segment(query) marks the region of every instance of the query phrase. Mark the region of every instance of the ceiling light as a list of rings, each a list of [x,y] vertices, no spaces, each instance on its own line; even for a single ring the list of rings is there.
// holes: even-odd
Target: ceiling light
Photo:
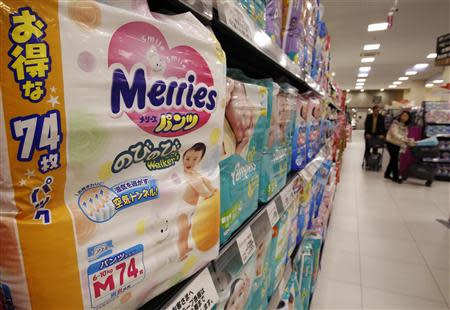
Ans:
[[[356,83],[357,82],[364,82],[367,80],[364,78],[360,78],[362,79],[357,79]]]
[[[355,89],[363,89],[363,86],[355,86]]]
[[[417,71],[409,70],[410,71],[406,71],[405,74],[406,75],[410,75],[410,76],[418,74],[417,73]]]
[[[389,88],[397,88],[397,85],[389,85]]]
[[[437,79],[439,80],[433,80],[432,83],[436,84],[440,84],[444,82],[444,80],[440,79],[441,80]]]
[[[359,73],[358,76],[359,78],[363,77],[365,77],[363,78],[368,77],[368,73]]]
[[[350,91],[350,89],[347,89],[346,92],[349,93]]]
[[[422,63],[414,65],[414,69],[419,70],[421,70],[426,68],[430,65],[426,63]]]
[[[378,31],[382,31],[387,29],[389,24],[386,22],[381,22],[383,23],[379,23],[369,24],[368,26],[368,30],[369,32]]]
[[[409,79],[409,77],[399,77],[398,80],[403,81],[405,81]]]
[[[428,54],[426,58],[431,59],[433,59],[437,57],[437,54],[435,53],[432,53]]]
[[[434,85],[432,83],[428,83],[424,85],[426,86],[424,87],[428,88],[432,88]]]
[[[403,83],[400,81],[396,81],[391,84],[395,85],[400,85]]]
[[[357,86],[364,86],[364,83],[362,82],[354,84]]]
[[[332,72],[331,75],[332,76],[334,77],[336,75],[335,72]]]
[[[360,92],[364,92],[364,89],[361,89]]]
[[[362,64],[363,63],[367,63],[374,62],[375,58],[373,57],[365,57],[361,59]]]
[[[367,51],[374,50],[378,50],[380,48],[380,44],[368,44],[364,45],[363,49]]]
[[[381,88],[380,91],[383,92],[384,90],[384,88]]]
[[[367,67],[359,67],[359,72],[368,72],[372,69],[371,68],[370,66],[365,66]]]

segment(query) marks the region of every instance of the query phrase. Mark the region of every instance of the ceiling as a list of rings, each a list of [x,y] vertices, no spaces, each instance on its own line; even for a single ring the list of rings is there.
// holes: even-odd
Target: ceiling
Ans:
[[[394,0],[320,0],[325,8],[324,19],[331,37],[332,69],[336,74],[335,78],[342,89],[354,89],[359,66],[372,66],[371,70],[366,80],[365,89],[375,89],[386,88],[399,77],[404,75],[405,71],[418,63],[430,63],[428,68],[414,76],[410,77],[410,80],[427,80],[438,76],[443,71],[442,67],[433,67],[434,60],[425,58],[430,53],[435,52],[436,38],[440,35],[450,32],[450,0],[398,0],[398,11],[394,16],[393,27],[385,31],[367,32],[367,25],[373,23],[386,22],[388,10],[394,5]],[[363,44],[380,43],[381,47],[373,63],[361,64],[361,54],[363,50]],[[410,88],[407,80],[397,88]]]

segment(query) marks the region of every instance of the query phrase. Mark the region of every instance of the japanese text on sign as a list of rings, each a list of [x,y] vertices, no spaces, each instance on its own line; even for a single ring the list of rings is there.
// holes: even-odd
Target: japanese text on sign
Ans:
[[[212,309],[218,300],[218,295],[214,285],[208,268],[205,268],[187,287],[180,292],[175,300],[165,307],[165,309],[174,310],[207,310]]]
[[[47,26],[45,22],[33,11],[29,7],[19,8],[18,12],[10,15],[10,21],[9,38],[12,44],[8,54],[12,60],[7,66],[14,74],[15,81],[19,84],[22,98],[26,99],[34,103],[40,102],[46,94],[45,82],[51,69],[51,58],[48,44],[44,40],[46,35],[45,30]]]
[[[145,275],[145,268],[143,262],[143,246],[140,244],[131,248],[93,264],[88,267],[88,271],[89,287],[92,307],[96,307],[104,305],[108,303],[124,292],[128,290],[133,286],[144,279]]]
[[[237,243],[242,260],[243,264],[247,263],[247,262],[255,251],[256,247],[252,232],[249,226],[248,228],[243,231],[237,238]]]

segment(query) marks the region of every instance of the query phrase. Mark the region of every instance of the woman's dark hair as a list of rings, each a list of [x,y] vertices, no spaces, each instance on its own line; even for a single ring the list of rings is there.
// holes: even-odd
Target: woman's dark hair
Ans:
[[[192,151],[201,151],[202,153],[201,159],[203,158],[206,151],[206,145],[204,143],[198,142],[200,143],[195,143],[194,145],[184,152],[183,156],[183,160],[187,152]]]
[[[405,125],[408,126],[412,121],[412,117],[411,112],[407,111],[402,111],[398,117],[397,119],[400,123],[400,119],[403,114],[407,114],[408,115],[408,119],[406,123],[405,121]]]
[[[241,281],[243,282],[245,280],[238,278],[232,283],[230,290],[230,296],[226,303],[224,307],[225,310],[228,309],[229,304],[230,300],[231,297],[236,289],[237,284]]]

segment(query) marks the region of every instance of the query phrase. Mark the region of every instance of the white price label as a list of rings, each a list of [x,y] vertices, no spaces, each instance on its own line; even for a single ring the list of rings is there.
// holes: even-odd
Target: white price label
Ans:
[[[208,268],[205,268],[191,283],[180,292],[175,300],[169,305],[164,309],[173,310],[180,310],[203,309],[208,310],[213,308],[218,301],[218,294],[213,282],[211,275]]]
[[[251,229],[248,226],[237,238],[237,240],[236,240],[242,260],[243,264],[247,263],[247,262],[254,252],[255,252],[256,246]]]
[[[279,215],[274,201],[272,201],[267,207],[267,212],[271,226],[274,227],[278,221],[279,219]]]
[[[252,30],[253,29],[249,23],[246,19],[248,18],[242,10],[237,4],[229,3],[229,5],[224,12],[226,15],[226,21],[227,25],[238,33],[249,41],[251,42],[253,41]]]

